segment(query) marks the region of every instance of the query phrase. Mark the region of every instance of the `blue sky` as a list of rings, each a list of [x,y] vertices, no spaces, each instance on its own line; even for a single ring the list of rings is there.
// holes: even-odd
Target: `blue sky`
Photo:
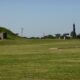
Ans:
[[[76,29],[77,33],[80,33],[80,0],[0,0],[0,26],[3,26],[7,28],[12,30],[12,31],[20,34],[21,33],[21,29],[22,27],[24,28],[23,35],[26,36],[30,37],[33,36],[42,36],[44,34],[54,34],[58,33],[71,32],[72,30],[72,24],[75,23],[76,25]]]

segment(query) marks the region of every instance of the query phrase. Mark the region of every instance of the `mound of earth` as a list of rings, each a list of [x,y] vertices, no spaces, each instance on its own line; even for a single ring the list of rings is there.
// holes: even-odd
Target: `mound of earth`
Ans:
[[[4,32],[7,33],[7,38],[10,39],[16,39],[21,38],[21,37],[14,33],[10,30],[6,28],[2,27],[0,27],[0,33]]]

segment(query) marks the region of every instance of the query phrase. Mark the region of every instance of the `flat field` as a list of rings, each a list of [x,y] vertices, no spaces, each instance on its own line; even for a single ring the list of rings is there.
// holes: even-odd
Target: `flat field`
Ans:
[[[5,41],[0,41],[0,80],[80,80],[80,40],[3,40]]]

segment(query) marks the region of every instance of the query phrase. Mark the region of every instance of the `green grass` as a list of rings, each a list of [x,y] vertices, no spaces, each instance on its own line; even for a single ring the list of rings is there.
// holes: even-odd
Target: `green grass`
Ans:
[[[80,40],[3,40],[5,41],[0,41],[0,80],[80,80]]]

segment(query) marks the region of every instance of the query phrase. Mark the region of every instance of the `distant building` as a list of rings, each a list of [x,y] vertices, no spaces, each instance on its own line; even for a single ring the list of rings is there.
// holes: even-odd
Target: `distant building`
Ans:
[[[7,33],[5,32],[1,32],[0,34],[0,38],[1,40],[6,39],[7,39]]]

